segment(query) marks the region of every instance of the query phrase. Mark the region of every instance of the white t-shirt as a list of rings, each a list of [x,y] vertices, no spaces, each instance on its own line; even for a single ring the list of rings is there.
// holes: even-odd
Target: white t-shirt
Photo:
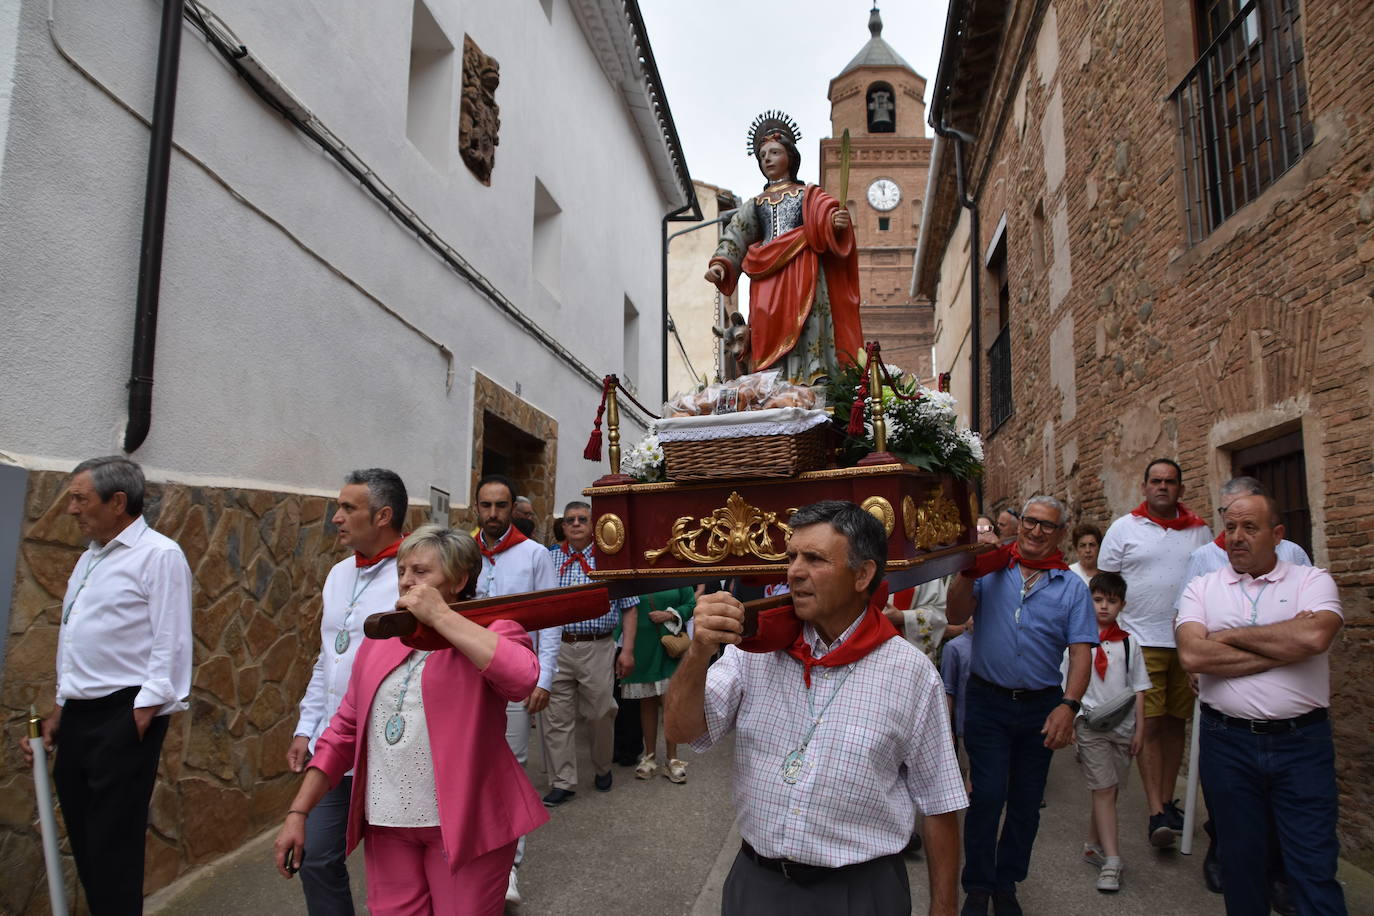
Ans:
[[[1177,599],[1184,585],[1190,556],[1195,549],[1211,540],[1213,535],[1204,524],[1181,530],[1166,529],[1145,517],[1128,514],[1113,522],[1103,540],[1098,560],[1098,570],[1119,572],[1127,582],[1126,605],[1119,618],[1119,625],[1139,641],[1142,646],[1175,648],[1173,624]]]
[[[1152,685],[1139,644],[1135,638],[1129,638],[1129,665],[1126,659],[1127,652],[1125,642],[1118,640],[1102,644],[1106,652],[1108,663],[1105,678],[1099,677],[1095,665],[1097,647],[1090,649],[1090,674],[1088,686],[1081,701],[1085,710],[1111,701],[1128,689],[1136,693],[1148,690]],[[1135,714],[1133,709],[1112,732],[1119,735],[1130,736],[1135,732]],[[1069,656],[1067,650],[1061,667],[1067,680]],[[1078,717],[1084,714],[1081,710]]]

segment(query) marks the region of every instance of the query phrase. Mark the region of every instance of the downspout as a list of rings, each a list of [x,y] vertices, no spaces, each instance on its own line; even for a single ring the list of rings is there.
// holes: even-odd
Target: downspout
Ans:
[[[959,205],[970,212],[970,270],[971,324],[971,393],[972,407],[970,428],[975,432],[981,432],[981,305],[979,253],[981,249],[979,211],[976,203],[967,193],[964,153],[965,144],[973,140],[973,136],[943,124],[933,127],[938,135],[953,141],[956,171],[956,188]]]
[[[129,417],[124,440],[124,451],[131,454],[142,445],[150,430],[152,415],[152,394],[157,318],[172,139],[184,0],[164,0],[161,21],[142,234],[128,407]]]

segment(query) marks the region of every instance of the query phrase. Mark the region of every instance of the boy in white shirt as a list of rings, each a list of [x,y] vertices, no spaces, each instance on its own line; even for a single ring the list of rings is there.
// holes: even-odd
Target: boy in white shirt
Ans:
[[[1077,758],[1092,796],[1087,842],[1083,846],[1083,860],[1100,868],[1096,886],[1099,891],[1114,892],[1120,888],[1122,870],[1116,810],[1118,788],[1129,772],[1131,761],[1140,751],[1144,736],[1136,724],[1143,722],[1145,695],[1151,684],[1139,644],[1117,625],[1117,618],[1125,606],[1126,582],[1117,572],[1102,572],[1093,577],[1089,585],[1099,628],[1099,644],[1093,651],[1093,670],[1075,722]],[[1114,709],[1123,711],[1102,721],[1100,717]]]

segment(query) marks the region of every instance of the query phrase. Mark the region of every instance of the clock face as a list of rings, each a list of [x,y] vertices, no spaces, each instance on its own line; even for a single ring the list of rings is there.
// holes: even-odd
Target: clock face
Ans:
[[[877,210],[886,212],[895,208],[901,200],[901,193],[897,184],[889,179],[879,178],[870,185],[867,194],[868,202]]]

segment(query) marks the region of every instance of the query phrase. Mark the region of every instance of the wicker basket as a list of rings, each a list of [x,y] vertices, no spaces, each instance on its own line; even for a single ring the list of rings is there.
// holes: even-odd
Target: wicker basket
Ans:
[[[824,468],[829,464],[831,449],[831,426],[827,423],[794,435],[769,435],[696,441],[666,442],[662,444],[665,458],[666,477],[674,481],[697,481],[739,478],[763,478],[790,477],[802,472]]]

